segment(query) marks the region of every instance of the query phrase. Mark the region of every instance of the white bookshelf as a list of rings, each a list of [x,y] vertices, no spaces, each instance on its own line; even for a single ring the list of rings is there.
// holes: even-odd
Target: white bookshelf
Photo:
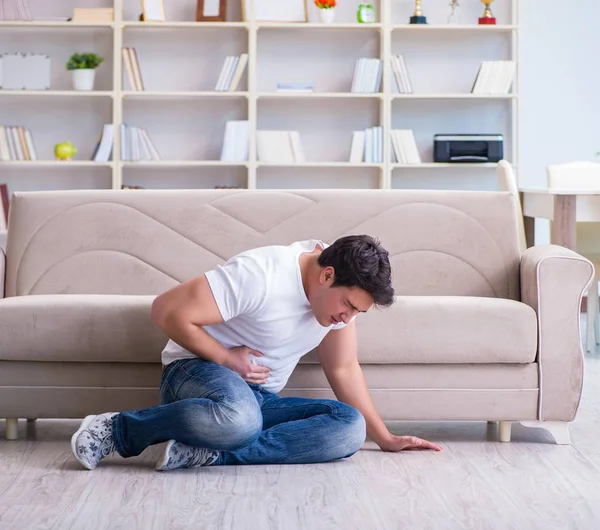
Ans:
[[[47,52],[52,58],[52,89],[47,91],[0,91],[0,123],[30,128],[39,158],[37,162],[0,162],[0,182],[7,182],[10,191],[39,189],[118,188],[123,184],[155,188],[199,188],[219,186],[266,188],[356,187],[361,188],[494,188],[494,164],[433,164],[433,134],[470,133],[503,133],[505,157],[518,167],[518,96],[519,64],[517,0],[491,4],[498,23],[495,27],[476,25],[484,6],[478,2],[461,2],[463,23],[457,26],[446,25],[447,2],[422,3],[429,25],[408,25],[414,6],[414,0],[378,0],[376,24],[356,23],[356,3],[339,2],[334,24],[319,24],[315,6],[308,0],[309,23],[268,23],[242,20],[240,0],[228,0],[228,22],[218,23],[195,22],[196,0],[165,1],[167,22],[140,22],[141,1],[125,0],[65,0],[60,3],[32,0],[33,16],[70,16],[74,7],[115,7],[115,20],[111,23],[83,23],[38,21],[0,22],[0,52]],[[257,161],[256,130],[299,130],[307,161],[299,164],[269,164]],[[516,60],[517,76],[510,95],[482,95],[469,93],[482,60]],[[163,159],[158,162],[121,161],[119,123],[145,128]],[[382,164],[348,163],[352,132],[378,125],[384,126],[384,160]],[[71,75],[63,66],[74,51],[92,51],[104,57],[92,93],[71,90]],[[239,164],[219,161],[227,120],[250,120],[250,160]],[[355,61],[360,57],[383,58],[384,65],[381,93],[350,93]],[[249,53],[249,62],[237,92],[213,91],[225,56]],[[393,162],[390,129],[412,128],[423,164],[398,164]],[[136,48],[146,91],[138,92],[128,87],[121,57],[121,47]],[[116,124],[112,162],[96,163],[89,161],[105,122]],[[413,94],[398,94],[389,58],[398,52],[404,55],[414,88]],[[315,93],[293,94],[275,92],[278,81],[304,81],[316,83]],[[70,163],[53,160],[53,144],[70,139],[80,150]]]

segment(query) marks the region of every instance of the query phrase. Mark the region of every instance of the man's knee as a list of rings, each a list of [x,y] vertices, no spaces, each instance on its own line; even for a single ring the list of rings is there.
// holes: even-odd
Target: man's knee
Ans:
[[[335,432],[324,441],[323,446],[323,453],[324,459],[329,461],[344,458],[351,456],[359,450],[365,442],[366,436],[366,423],[362,414],[355,408],[343,403],[337,403],[334,408],[333,415],[335,419]]]
[[[189,410],[186,416],[188,429],[192,438],[203,439],[210,438],[213,445],[225,451],[235,451],[256,441],[262,431],[262,414],[256,401],[253,397],[247,400],[232,402],[226,399],[222,400],[217,400],[210,404],[211,413],[206,415],[206,399],[193,399],[187,400],[189,404]]]

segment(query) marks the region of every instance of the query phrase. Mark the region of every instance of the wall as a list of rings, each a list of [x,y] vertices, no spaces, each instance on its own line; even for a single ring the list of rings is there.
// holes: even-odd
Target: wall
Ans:
[[[519,186],[543,187],[546,182],[546,165],[582,160],[594,161],[596,152],[600,151],[600,55],[600,2],[596,0],[572,0],[568,2],[541,2],[537,0],[521,0],[519,9],[521,65],[520,76],[520,155]],[[536,243],[547,243],[549,239],[549,223],[539,219],[536,224]],[[590,239],[597,227],[586,227],[584,239]],[[587,247],[590,241],[582,241]]]

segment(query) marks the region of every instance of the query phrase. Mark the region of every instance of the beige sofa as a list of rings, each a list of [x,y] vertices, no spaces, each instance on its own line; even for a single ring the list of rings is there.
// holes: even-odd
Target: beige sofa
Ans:
[[[499,420],[501,440],[509,441],[511,420],[549,429],[558,443],[568,443],[568,424],[575,416],[582,392],[583,362],[579,325],[579,309],[582,295],[594,274],[592,263],[573,252],[557,246],[537,246],[520,253],[514,198],[509,193],[456,191],[309,190],[305,191],[237,190],[158,191],[134,190],[16,193],[11,204],[5,275],[3,254],[0,260],[0,285],[5,285],[4,299],[0,299],[0,418],[7,418],[7,438],[16,438],[17,418],[80,418],[91,413],[137,409],[157,404],[161,370],[160,353],[167,339],[150,321],[149,309],[154,296],[221,263],[244,249],[311,238],[332,242],[343,234],[366,233],[379,237],[390,253],[398,299],[391,308],[372,311],[357,318],[360,360],[379,411],[386,420]],[[287,395],[333,396],[314,355],[308,354],[295,371],[283,393]]]

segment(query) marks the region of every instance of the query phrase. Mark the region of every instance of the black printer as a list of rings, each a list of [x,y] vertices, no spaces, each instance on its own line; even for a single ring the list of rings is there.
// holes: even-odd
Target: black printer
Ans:
[[[434,162],[451,163],[474,163],[497,162],[503,159],[503,135],[499,134],[436,134],[434,137]]]

